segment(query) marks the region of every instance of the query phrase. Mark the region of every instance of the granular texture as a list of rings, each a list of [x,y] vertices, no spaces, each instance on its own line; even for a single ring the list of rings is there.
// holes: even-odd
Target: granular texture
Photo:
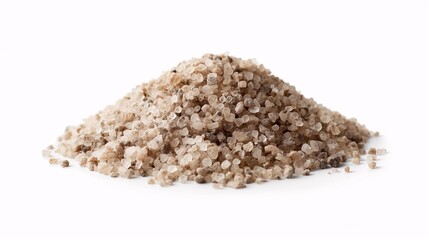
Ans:
[[[81,125],[67,128],[55,149],[58,154],[78,160],[80,165],[113,177],[119,176],[129,178],[140,176],[150,176],[149,183],[158,183],[163,186],[170,185],[174,182],[194,181],[198,183],[215,183],[216,188],[227,186],[239,189],[250,183],[288,178],[296,174],[307,175],[312,171],[321,168],[340,167],[347,158],[357,157],[370,135],[369,131],[353,119],[348,119],[336,112],[330,110],[301,94],[292,86],[273,75],[267,69],[251,60],[244,60],[226,55],[217,55],[207,54],[202,57],[183,62],[170,71],[166,72],[157,79],[140,85],[116,103],[85,120]]]

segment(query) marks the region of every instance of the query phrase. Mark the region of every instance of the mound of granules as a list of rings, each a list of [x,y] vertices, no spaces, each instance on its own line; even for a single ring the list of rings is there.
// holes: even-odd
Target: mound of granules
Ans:
[[[366,128],[356,122],[326,108],[296,91],[294,87],[271,74],[269,70],[251,60],[244,60],[226,55],[217,55],[207,54],[202,57],[183,62],[157,79],[139,86],[116,103],[85,120],[81,125],[67,128],[54,150],[59,154],[79,161],[80,165],[106,175],[126,177],[150,176],[149,183],[158,183],[164,186],[177,182],[193,181],[200,183],[213,182],[218,187],[227,186],[239,189],[249,183],[260,182],[271,179],[284,179],[296,174],[308,175],[313,170],[332,167],[337,168],[348,158],[358,158],[370,134]]]

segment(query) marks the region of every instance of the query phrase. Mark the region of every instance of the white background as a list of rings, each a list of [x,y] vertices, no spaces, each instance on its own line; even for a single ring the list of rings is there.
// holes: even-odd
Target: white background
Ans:
[[[16,1],[0,2],[0,239],[182,239],[355,239],[374,238],[428,239],[429,235],[428,102],[428,1],[365,0],[355,1],[186,1]],[[115,179],[90,172],[72,163],[72,167],[65,169],[50,165],[41,156],[41,149],[54,142],[67,125],[79,124],[82,119],[114,102],[138,84],[158,76],[181,61],[207,53],[227,53],[244,58],[255,58],[278,76],[293,84],[305,95],[349,117],[355,117],[372,130],[380,130],[382,137],[371,140],[368,146],[385,147],[391,152],[380,159],[378,169],[371,170],[364,164],[353,168],[353,173],[327,174],[327,170],[315,172],[312,176],[272,182],[260,185],[254,184],[243,190],[215,190],[209,185],[186,184],[165,188],[148,185],[145,179]]]

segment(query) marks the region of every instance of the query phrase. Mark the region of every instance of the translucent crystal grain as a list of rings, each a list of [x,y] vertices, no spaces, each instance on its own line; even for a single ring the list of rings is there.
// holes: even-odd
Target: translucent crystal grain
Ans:
[[[208,95],[212,95],[214,92],[214,88],[212,86],[206,85],[207,86],[203,86],[201,89],[202,93]]]
[[[209,158],[204,158],[201,162],[203,167],[210,167],[212,164],[212,160]]]
[[[360,157],[354,157],[352,161],[354,163],[352,164],[359,165],[360,163]]]
[[[271,129],[276,132],[277,131],[280,129],[280,126],[276,124],[272,126]]]
[[[312,140],[309,141],[310,144],[309,144],[311,148],[312,151],[315,152],[319,151],[320,150],[319,147],[318,141]]]
[[[149,177],[147,181],[149,185],[150,183],[152,185],[156,183],[156,181],[152,176],[150,179]]]
[[[232,162],[232,164],[237,165],[239,165],[241,162],[241,160],[237,158],[235,158]]]
[[[64,168],[69,167],[69,161],[67,160],[62,160],[64,161],[61,161],[60,165],[62,165],[60,166]]]
[[[249,81],[253,79],[253,73],[248,71],[244,71],[246,72],[243,72],[243,75],[246,80]]]
[[[207,153],[210,158],[214,160],[217,159],[218,155],[219,152],[217,147],[211,147],[207,149]]]
[[[258,106],[253,106],[255,107],[250,107],[249,110],[249,112],[254,113],[258,113],[260,111],[260,107]]]
[[[58,164],[59,162],[60,161],[56,158],[50,158],[49,161],[50,164],[55,165],[53,164]]]
[[[228,115],[227,113],[224,117],[225,121],[230,122],[234,122],[235,116],[234,114],[230,113]]]
[[[259,148],[253,148],[252,153],[252,157],[256,158],[257,159],[261,157],[262,155],[262,150]]]
[[[152,140],[147,143],[147,147],[151,150],[156,150],[160,149],[163,142],[162,135],[161,137],[160,135],[156,137]]]
[[[186,183],[188,179],[188,176],[186,175],[181,175],[178,179],[179,182],[182,183]]]
[[[371,169],[375,169],[377,164],[375,163],[377,162],[372,161],[368,163],[368,167]]]
[[[174,108],[174,112],[177,113],[181,113],[182,111],[182,107],[180,106],[178,106]]]
[[[243,102],[238,102],[236,106],[235,107],[235,112],[238,114],[242,113],[244,109],[244,105]]]
[[[207,99],[209,104],[212,106],[216,106],[218,102],[218,99],[216,95],[210,95]]]
[[[314,131],[318,132],[322,130],[322,124],[319,122],[315,124],[312,128]]]
[[[203,82],[204,78],[204,76],[200,73],[194,73],[191,78],[193,81],[198,82],[198,83]]]
[[[274,124],[278,118],[278,114],[274,113],[268,113],[268,117]]]
[[[265,107],[270,108],[274,106],[275,106],[274,103],[273,104],[270,100],[266,100],[265,103]]]
[[[217,74],[215,73],[209,73],[207,76],[207,84],[209,85],[213,85],[217,84]]]
[[[309,175],[311,171],[309,170],[311,169],[304,169],[304,172],[303,170],[302,175],[307,176]]]
[[[240,88],[246,88],[247,86],[247,82],[245,81],[239,81],[237,87]]]
[[[227,77],[231,76],[233,72],[233,71],[232,67],[230,63],[227,63],[223,66],[224,70],[224,75]]]
[[[249,143],[244,144],[242,148],[247,152],[251,152],[253,149],[253,143],[251,142],[247,142]]]
[[[313,152],[313,151],[310,145],[306,143],[302,145],[301,150],[305,153],[309,155]]]
[[[291,178],[293,176],[294,170],[292,166],[290,165],[286,165],[283,171],[284,176],[287,178]]]
[[[196,130],[197,131],[202,131],[205,127],[206,126],[203,122],[197,121],[193,122],[192,123],[192,128]]]
[[[231,166],[231,162],[227,160],[224,160],[221,164],[221,168],[225,170],[226,169],[227,169]]]
[[[179,163],[181,166],[185,166],[189,164],[192,160],[192,155],[188,153],[189,154],[186,154],[182,157],[179,159]]]
[[[281,112],[280,111],[279,116],[281,120],[281,121],[286,122],[287,120],[288,114],[285,112]]]
[[[180,135],[183,136],[187,136],[189,133],[188,127],[187,129],[186,127],[180,130]]]
[[[169,165],[167,169],[167,170],[169,173],[173,173],[177,171],[178,169],[176,165]]]

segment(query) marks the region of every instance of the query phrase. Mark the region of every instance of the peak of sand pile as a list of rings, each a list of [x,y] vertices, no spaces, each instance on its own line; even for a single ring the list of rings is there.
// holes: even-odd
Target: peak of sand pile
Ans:
[[[258,182],[273,179],[281,179],[320,168],[337,167],[354,153],[362,149],[369,136],[369,131],[358,123],[324,107],[298,93],[293,86],[272,75],[270,71],[250,60],[244,60],[226,55],[217,55],[207,54],[202,57],[182,62],[172,70],[161,75],[158,79],[140,85],[117,102],[85,120],[80,126],[69,127],[61,137],[55,151],[60,154],[77,160],[82,165],[106,175],[127,177],[150,176],[149,182],[168,186],[175,181],[184,182],[193,180],[199,183],[212,182],[218,186],[243,187],[248,183]]]

